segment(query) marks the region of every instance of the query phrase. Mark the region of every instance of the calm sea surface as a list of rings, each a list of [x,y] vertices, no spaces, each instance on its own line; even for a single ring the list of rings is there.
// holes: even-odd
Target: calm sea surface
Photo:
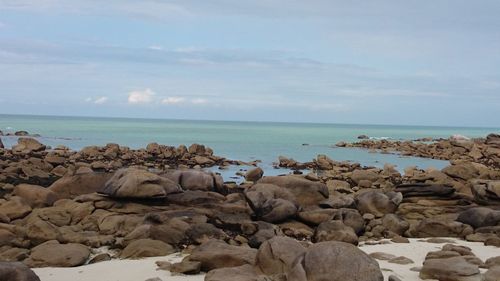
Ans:
[[[349,160],[372,166],[381,166],[385,163],[396,164],[399,169],[414,165],[424,168],[430,167],[441,168],[447,165],[447,161],[442,161],[374,153],[359,149],[335,148],[334,144],[340,141],[355,141],[358,135],[364,134],[370,137],[400,139],[413,139],[425,137],[448,137],[457,133],[470,137],[481,137],[493,132],[500,132],[500,128],[474,128],[407,126],[364,125],[319,124],[216,121],[168,120],[111,118],[0,115],[0,128],[4,133],[22,130],[42,135],[39,139],[42,143],[53,146],[61,144],[76,150],[89,145],[104,145],[108,143],[116,143],[134,148],[144,147],[151,142],[169,145],[173,145],[198,143],[207,145],[215,150],[215,154],[232,159],[248,161],[258,159],[263,161],[262,166],[267,169],[281,155],[293,158],[299,161],[309,161],[319,154],[325,154],[336,160]],[[10,146],[17,141],[15,137],[2,137],[4,144]]]

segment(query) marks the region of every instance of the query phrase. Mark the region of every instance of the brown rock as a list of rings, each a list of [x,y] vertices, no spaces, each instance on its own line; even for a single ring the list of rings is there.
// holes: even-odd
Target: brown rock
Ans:
[[[264,172],[260,167],[256,167],[256,168],[250,170],[246,172],[245,177],[246,180],[255,182],[261,179],[264,173]]]
[[[17,262],[0,262],[0,280],[4,281],[40,281],[39,277],[29,268],[25,265],[21,263]]]
[[[13,153],[20,153],[24,154],[41,151],[45,150],[46,146],[42,144],[35,139],[31,138],[26,138],[22,137],[18,139],[18,144],[13,146],[12,149]]]
[[[267,222],[279,222],[296,215],[299,207],[295,201],[295,197],[288,189],[271,184],[264,184],[258,183],[245,191],[245,198],[252,209],[256,217]]]
[[[27,249],[21,248],[17,248],[13,247],[15,248],[8,248],[2,251],[0,247],[0,261],[9,262],[13,262],[22,261],[29,257],[29,255],[30,251]]]
[[[471,190],[475,201],[480,204],[485,205],[500,205],[500,180],[475,180],[471,182]]]
[[[107,261],[111,260],[111,256],[107,253],[102,253],[93,257],[89,262],[89,264],[92,264],[100,262]]]
[[[156,264],[161,268],[159,269],[167,270],[173,273],[190,274],[196,274],[200,273],[201,269],[201,263],[199,262],[191,261],[187,259],[184,259],[184,260],[178,263],[171,264],[167,262],[156,262]]]
[[[490,268],[494,266],[500,266],[500,256],[495,256],[497,257],[492,257],[486,260],[485,262],[485,266],[486,268]]]
[[[350,243],[356,245],[358,244],[358,237],[354,231],[351,227],[347,226],[341,221],[335,220],[337,221],[330,221],[321,223],[316,229],[314,236],[314,242],[333,241],[340,241]]]
[[[6,201],[7,200],[0,199],[0,213],[3,214],[11,220],[17,219],[25,216],[30,213],[32,209],[21,197],[15,196],[10,198],[10,200]]]
[[[442,172],[453,178],[458,178],[464,180],[468,180],[474,178],[475,178],[479,175],[477,169],[472,164],[468,162],[463,162],[465,163],[461,163],[449,166],[442,169]]]
[[[314,209],[310,210],[302,211],[298,213],[298,217],[301,221],[310,225],[318,225],[322,223],[323,222],[331,221],[337,210],[333,209],[323,209],[317,208],[319,209]]]
[[[390,260],[396,258],[396,256],[388,253],[380,252],[372,252],[374,253],[370,253],[369,256],[375,259],[380,260]]]
[[[64,164],[67,158],[53,154],[49,154],[43,159],[47,162],[55,166]]]
[[[410,264],[414,263],[414,261],[408,258],[403,256],[401,256],[393,258],[388,261],[390,263],[400,264],[403,265]]]
[[[322,201],[328,198],[329,196],[328,190],[324,184],[318,182],[310,181],[301,177],[295,176],[267,176],[259,180],[258,183],[265,183],[272,184],[283,187],[287,189],[293,194],[294,194],[298,204],[302,206],[317,205]]]
[[[209,223],[198,223],[190,226],[186,231],[186,235],[193,241],[199,244],[208,240],[213,239],[223,240],[228,237],[222,230]]]
[[[365,180],[373,183],[379,179],[379,175],[375,172],[370,170],[361,170],[357,169],[359,170],[354,170],[352,173],[351,178],[354,182],[358,184],[360,181]]]
[[[457,221],[470,225],[474,228],[489,226],[494,226],[500,223],[500,211],[484,207],[478,207],[476,208],[472,208],[467,210],[463,212],[458,216]]]
[[[289,281],[311,281],[334,280],[367,281],[383,281],[383,276],[377,262],[355,246],[346,243],[329,241],[331,242],[327,242],[317,243],[307,248],[305,253],[298,257],[293,264],[287,275]]]
[[[292,265],[296,258],[305,252],[305,248],[300,243],[293,239],[286,237],[275,237],[263,243],[258,250],[256,258],[256,266],[259,270],[261,272],[267,275],[278,275],[285,274]]]
[[[259,275],[253,267],[253,266],[247,264],[241,266],[225,268],[220,268],[209,271],[206,275],[204,281],[225,281],[229,280],[234,281],[269,281],[269,278]]]
[[[32,248],[30,257],[24,262],[31,267],[70,267],[82,265],[86,262],[90,255],[89,249],[85,245],[71,243],[69,244],[60,244],[56,241],[49,241]]]
[[[490,237],[492,238],[488,238],[484,241],[484,245],[487,246],[491,246],[500,247],[500,237]]]
[[[382,223],[383,227],[389,231],[398,235],[403,235],[409,228],[409,223],[395,214],[387,214],[382,217]]]
[[[369,190],[371,191],[364,192],[357,196],[356,200],[358,208],[361,214],[370,213],[377,217],[381,217],[386,214],[390,213],[394,213],[402,200],[402,194],[394,192],[386,192],[386,193],[376,190]]]
[[[98,192],[114,198],[163,198],[172,193],[178,193],[182,191],[179,185],[170,180],[149,172],[131,168],[118,170],[111,179],[105,184],[104,188],[100,189]]]
[[[500,266],[493,266],[495,267],[491,267],[484,275],[484,281],[496,281],[500,280],[499,275],[500,277]]]
[[[450,221],[439,219],[424,219],[417,225],[416,229],[412,231],[416,237],[464,237],[472,233],[473,233],[473,229],[469,225],[463,224],[459,222],[454,221]]]
[[[183,188],[187,190],[213,191],[220,191],[223,185],[223,181],[221,176],[216,174],[193,169],[191,170],[177,170],[171,173],[164,174],[165,177],[180,185]]]
[[[175,250],[172,246],[168,244],[158,240],[146,239],[140,239],[132,242],[124,249],[120,255],[120,258],[125,259],[136,259],[146,257],[163,256],[171,254],[175,252]]]
[[[20,197],[33,208],[37,207],[38,208],[42,207],[51,206],[57,199],[57,195],[49,189],[41,186],[25,184],[21,184],[16,186],[14,190],[14,194]]]
[[[108,173],[88,173],[71,176],[67,176],[63,177],[52,184],[49,188],[52,191],[57,194],[58,198],[74,198],[80,195],[94,193],[101,189],[110,178],[111,178],[112,174]]]
[[[39,219],[34,219],[32,222],[28,222],[26,229],[26,235],[30,240],[32,244],[37,245],[45,242],[51,240],[56,240],[59,236],[59,231],[57,227],[53,224],[49,222]]]
[[[453,281],[451,280],[460,281],[470,281],[474,280],[481,281],[480,272],[478,266],[470,263],[466,261],[463,257],[449,257],[451,258],[433,259],[429,259],[425,261],[419,275],[423,279],[436,279],[446,281]]]
[[[257,252],[255,249],[243,247],[233,246],[217,240],[211,240],[204,243],[195,249],[189,257],[189,260],[202,262],[201,263],[202,270],[207,272],[213,269],[227,267],[234,267],[247,264],[254,265]]]

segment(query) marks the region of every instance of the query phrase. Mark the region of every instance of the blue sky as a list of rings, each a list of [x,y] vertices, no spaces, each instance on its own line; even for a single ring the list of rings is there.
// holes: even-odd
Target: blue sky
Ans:
[[[0,0],[0,113],[59,115],[232,120],[473,126],[500,126],[500,1],[473,1],[451,0],[422,1],[410,0],[403,1],[265,0],[246,1],[215,0],[211,1],[113,0]]]

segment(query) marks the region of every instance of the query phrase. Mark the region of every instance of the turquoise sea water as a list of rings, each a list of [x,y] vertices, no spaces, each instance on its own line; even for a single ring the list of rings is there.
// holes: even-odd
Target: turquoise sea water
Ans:
[[[40,116],[0,115],[0,128],[4,133],[22,130],[41,135],[40,141],[51,146],[62,144],[76,150],[89,145],[104,145],[111,142],[136,148],[144,147],[151,142],[175,146],[182,144],[201,143],[213,148],[216,154],[232,159],[247,161],[259,159],[263,161],[262,166],[268,168],[281,155],[293,158],[299,161],[309,161],[319,154],[325,154],[336,160],[348,160],[371,166],[381,166],[385,163],[396,164],[399,169],[414,165],[424,168],[429,167],[443,168],[448,163],[443,161],[374,153],[359,149],[335,148],[334,144],[340,141],[355,141],[358,135],[364,134],[373,137],[386,137],[394,139],[413,139],[425,137],[448,137],[457,133],[470,137],[481,137],[493,132],[500,132],[500,128],[474,128],[407,126],[368,125],[316,124],[290,123],[211,121],[138,119]],[[14,137],[2,137],[4,144],[10,146],[17,141]]]

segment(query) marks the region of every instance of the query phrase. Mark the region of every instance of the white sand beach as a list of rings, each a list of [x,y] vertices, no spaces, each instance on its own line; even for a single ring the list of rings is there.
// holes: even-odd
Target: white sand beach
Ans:
[[[162,257],[153,257],[136,260],[112,260],[78,267],[68,268],[39,268],[33,269],[42,281],[144,281],[150,278],[158,278],[164,281],[199,281],[204,280],[204,274],[194,275],[176,275],[172,276],[170,272],[163,270],[157,270],[156,261],[167,261],[173,263],[181,261],[184,256],[178,253]]]

